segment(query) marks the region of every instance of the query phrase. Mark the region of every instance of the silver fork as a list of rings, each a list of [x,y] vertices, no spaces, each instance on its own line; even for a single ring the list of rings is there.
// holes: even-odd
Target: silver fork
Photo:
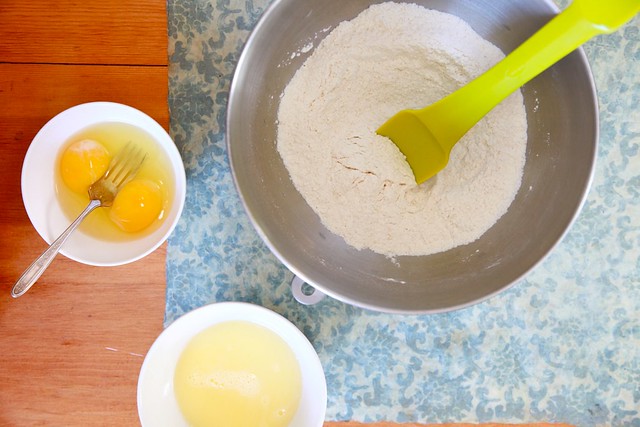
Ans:
[[[119,190],[137,174],[146,157],[146,153],[129,142],[111,161],[107,170],[101,178],[89,187],[88,191],[90,200],[89,204],[71,224],[24,272],[15,284],[10,295],[15,298],[20,297],[32,287],[51,263],[65,242],[87,216],[98,207],[107,207],[111,206]]]

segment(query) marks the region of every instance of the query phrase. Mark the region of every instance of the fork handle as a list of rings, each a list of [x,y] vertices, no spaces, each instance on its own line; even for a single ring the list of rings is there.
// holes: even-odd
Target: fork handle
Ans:
[[[12,297],[17,298],[21,296],[29,290],[41,276],[56,256],[65,242],[85,218],[88,214],[101,205],[100,200],[91,200],[87,206],[71,225],[27,268],[15,284],[11,292]]]

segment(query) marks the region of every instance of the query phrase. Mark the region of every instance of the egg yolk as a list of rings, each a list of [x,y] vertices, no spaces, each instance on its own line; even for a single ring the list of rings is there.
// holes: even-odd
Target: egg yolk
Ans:
[[[163,209],[163,197],[159,185],[152,181],[144,179],[134,179],[121,188],[116,196],[109,213],[110,219],[123,230],[127,232],[137,232],[146,228],[159,218]]]
[[[110,155],[106,148],[97,141],[89,139],[85,139],[75,142],[68,146],[62,155],[60,162],[60,169],[62,180],[68,188],[77,193],[87,193],[89,186],[98,180],[106,171],[109,165],[110,159]]]

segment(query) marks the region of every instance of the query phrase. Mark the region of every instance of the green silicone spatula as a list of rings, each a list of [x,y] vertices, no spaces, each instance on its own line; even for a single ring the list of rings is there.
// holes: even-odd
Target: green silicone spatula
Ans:
[[[640,11],[640,0],[575,0],[571,5],[495,66],[463,87],[432,105],[418,110],[404,110],[396,114],[378,129],[377,133],[391,139],[403,153],[412,169],[418,185],[436,174],[447,165],[451,149],[478,121],[509,95],[595,35],[613,32],[632,18]]]

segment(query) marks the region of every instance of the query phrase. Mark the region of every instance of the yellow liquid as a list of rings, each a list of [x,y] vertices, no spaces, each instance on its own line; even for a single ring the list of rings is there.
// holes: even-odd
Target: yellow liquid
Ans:
[[[210,327],[194,337],[188,344],[179,359],[174,376],[174,390],[181,412],[192,427],[284,427],[288,426],[298,407],[301,391],[301,372],[295,355],[283,339],[273,332],[259,325],[244,321],[229,321]]]
[[[135,178],[152,181],[158,185],[162,199],[162,205],[158,218],[148,227],[138,232],[125,232],[114,223],[109,217],[110,208],[98,208],[86,218],[79,228],[87,234],[103,240],[116,241],[132,240],[153,233],[162,223],[174,197],[175,183],[170,160],[153,137],[138,127],[129,124],[117,122],[105,122],[85,128],[70,137],[62,147],[58,155],[57,164],[54,180],[57,197],[64,213],[70,221],[74,220],[89,202],[88,194],[81,192],[75,192],[64,183],[61,173],[60,162],[62,155],[71,144],[84,139],[88,139],[96,141],[105,147],[112,158],[130,141],[146,152],[147,156],[142,166]]]

